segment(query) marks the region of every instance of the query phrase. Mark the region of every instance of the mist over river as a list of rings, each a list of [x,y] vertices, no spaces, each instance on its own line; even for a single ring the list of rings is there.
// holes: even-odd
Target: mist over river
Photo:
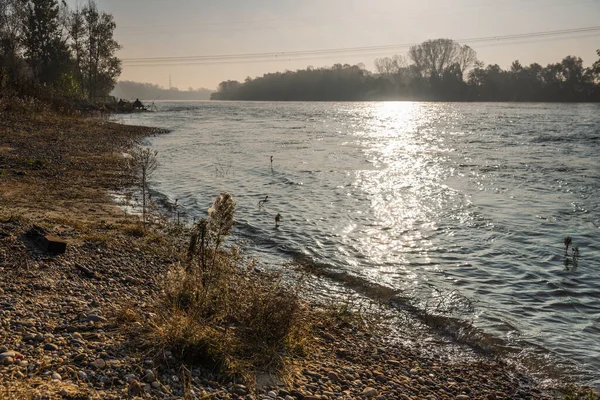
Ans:
[[[427,299],[442,293],[448,300],[441,311],[473,324],[480,334],[471,340],[484,340],[524,359],[533,358],[539,366],[556,365],[585,382],[600,387],[600,104],[451,103],[387,102],[369,103],[158,102],[158,112],[114,116],[121,123],[168,128],[172,133],[148,138],[148,143],[159,152],[160,166],[152,178],[151,188],[178,202],[191,216],[204,216],[212,200],[222,191],[229,191],[238,202],[236,236],[246,241],[246,250],[266,264],[278,266],[289,260],[301,261],[365,283],[374,283],[396,291],[417,307],[427,307]],[[565,254],[563,238],[570,235],[581,256],[577,259]],[[276,230],[274,217],[281,213],[281,226]],[[268,195],[268,201],[262,210],[256,204]]]

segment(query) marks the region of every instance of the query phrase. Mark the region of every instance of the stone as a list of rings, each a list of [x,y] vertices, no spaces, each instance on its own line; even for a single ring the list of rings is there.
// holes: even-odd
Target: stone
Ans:
[[[87,321],[96,322],[106,322],[107,320],[107,319],[101,316],[93,314],[91,314],[87,316]]]
[[[329,372],[328,373],[328,377],[331,381],[336,382],[340,382],[341,380],[338,374],[332,371],[331,371]]]
[[[467,395],[461,395],[463,394],[456,396],[456,400],[468,400],[471,398]]]
[[[77,375],[79,379],[86,381],[88,378],[87,374],[83,371],[78,371]]]
[[[52,380],[54,380],[61,381],[62,379],[61,375],[55,372],[51,375]]]
[[[12,357],[5,357],[0,360],[0,365],[2,365],[7,366],[12,364],[14,360]]]
[[[151,384],[152,388],[156,389],[160,388],[161,385],[160,382],[156,381],[153,381]]]
[[[46,343],[43,348],[48,351],[56,351],[58,350],[58,346],[52,343]]]
[[[41,249],[49,253],[60,254],[64,254],[66,250],[67,244],[64,240],[52,235],[44,235],[36,238],[35,242]]]
[[[145,370],[144,373],[143,381],[149,383],[156,381],[156,377],[153,371],[151,370]]]
[[[4,360],[2,359],[10,358],[14,359],[15,358],[19,358],[16,356],[20,356],[22,357],[22,355],[20,355],[20,353],[13,351],[5,350],[4,352],[0,353],[0,361]]]
[[[377,390],[371,387],[366,387],[361,394],[363,397],[367,397],[368,398],[373,397],[377,395]]]
[[[32,333],[28,333],[30,334],[25,334],[23,337],[23,341],[33,341],[36,335]]]
[[[106,367],[106,363],[103,359],[99,358],[90,363],[92,364],[90,365],[97,369],[103,369]]]
[[[128,394],[131,396],[140,396],[143,392],[143,388],[140,383],[136,380],[131,380],[128,387]]]

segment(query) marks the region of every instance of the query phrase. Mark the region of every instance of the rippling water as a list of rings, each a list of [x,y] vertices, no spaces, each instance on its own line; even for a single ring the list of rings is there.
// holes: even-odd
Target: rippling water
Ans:
[[[267,103],[203,102],[195,103],[160,103],[158,112],[117,117],[121,122],[169,128],[172,133],[151,138],[151,145],[158,150],[161,166],[153,178],[153,187],[181,204],[194,215],[204,215],[212,199],[222,191],[230,191],[238,202],[238,235],[248,241],[249,250],[272,264],[291,257],[343,275],[388,287],[410,298],[415,306],[454,313],[478,329],[468,331],[472,342],[501,348],[542,369],[558,364],[560,369],[598,387],[600,380],[600,109],[599,105],[532,104],[457,104],[397,102],[379,103]],[[569,234],[581,251],[577,266],[564,253],[563,238]],[[274,216],[281,212],[282,225],[275,230]],[[256,204],[268,194],[269,200],[261,211]],[[432,301],[441,294],[447,302]]]

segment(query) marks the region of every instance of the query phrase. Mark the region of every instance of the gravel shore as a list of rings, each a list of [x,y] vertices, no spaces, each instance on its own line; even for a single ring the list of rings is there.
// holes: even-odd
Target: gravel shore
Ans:
[[[48,116],[15,116],[4,113],[0,126],[0,399],[120,399],[125,398],[188,399],[450,399],[548,399],[562,397],[540,389],[532,378],[502,363],[482,357],[458,358],[440,352],[424,352],[417,346],[408,346],[390,336],[386,330],[366,330],[358,324],[321,321],[322,311],[316,311],[307,354],[291,359],[283,376],[257,375],[256,388],[235,382],[199,365],[184,365],[168,351],[160,355],[147,353],[138,347],[132,333],[140,322],[152,318],[154,300],[160,289],[160,279],[174,261],[169,250],[173,245],[163,233],[140,234],[136,217],[126,215],[111,202],[107,192],[128,184],[125,163],[121,155],[133,142],[157,130],[127,127],[101,121]],[[67,242],[66,254],[58,255],[47,254],[26,234],[35,225]]]

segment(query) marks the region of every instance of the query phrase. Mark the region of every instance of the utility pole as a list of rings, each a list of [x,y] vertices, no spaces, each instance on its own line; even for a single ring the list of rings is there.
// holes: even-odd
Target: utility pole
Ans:
[[[169,89],[171,89],[172,88],[171,75],[169,75]]]

